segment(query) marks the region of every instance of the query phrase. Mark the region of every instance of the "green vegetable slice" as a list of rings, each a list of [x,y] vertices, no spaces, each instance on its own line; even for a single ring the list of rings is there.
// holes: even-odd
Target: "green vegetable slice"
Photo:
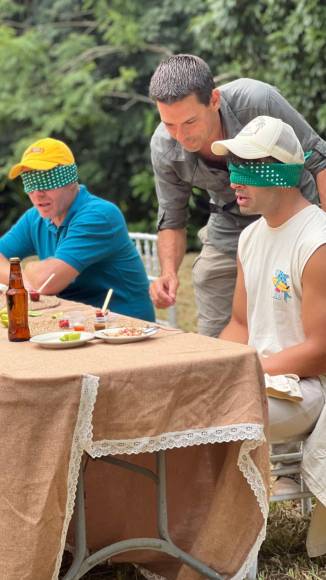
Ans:
[[[72,333],[67,333],[60,337],[60,341],[64,342],[68,341],[72,341],[79,340],[81,335],[77,332],[70,332]]]

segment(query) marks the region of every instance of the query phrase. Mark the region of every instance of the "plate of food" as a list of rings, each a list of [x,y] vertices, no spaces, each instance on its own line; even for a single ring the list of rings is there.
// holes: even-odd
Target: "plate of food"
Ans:
[[[153,326],[151,327],[139,327],[123,326],[125,327],[106,328],[108,329],[97,331],[95,333],[95,337],[103,340],[110,343],[115,344],[120,344],[125,343],[136,342],[144,340],[150,338],[156,334],[159,329]]]
[[[60,300],[57,296],[53,295],[45,295],[39,294],[32,290],[29,294],[29,307],[28,305],[29,310],[39,310],[56,307],[60,304]]]
[[[94,334],[89,332],[48,332],[50,333],[40,334],[32,337],[29,342],[31,342],[45,348],[57,349],[66,348],[71,348],[80,346],[84,345],[88,342],[94,338]]]

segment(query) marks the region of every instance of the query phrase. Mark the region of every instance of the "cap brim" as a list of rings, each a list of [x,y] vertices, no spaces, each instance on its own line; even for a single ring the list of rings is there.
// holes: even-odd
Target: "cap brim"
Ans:
[[[216,155],[227,155],[230,151],[239,157],[245,159],[255,159],[268,156],[271,154],[256,146],[243,138],[239,139],[235,138],[230,140],[218,141],[213,142],[211,148],[212,152]]]
[[[55,162],[51,162],[43,160],[32,160],[23,163],[19,163],[13,166],[8,174],[10,179],[14,179],[18,176],[25,171],[34,170],[48,170],[55,167],[59,164]]]
[[[228,154],[229,150],[226,146],[225,146],[223,141],[216,141],[212,143],[211,147],[211,151],[216,155],[224,155]]]

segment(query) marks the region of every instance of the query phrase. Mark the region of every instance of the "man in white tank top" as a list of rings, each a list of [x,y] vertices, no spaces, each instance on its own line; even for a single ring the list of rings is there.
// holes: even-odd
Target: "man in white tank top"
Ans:
[[[240,236],[238,254],[238,272],[231,319],[219,338],[248,344],[256,348],[260,355],[267,385],[274,397],[268,397],[271,442],[285,442],[312,433],[305,443],[302,473],[307,485],[320,501],[319,509],[326,505],[326,418],[325,395],[326,355],[326,213],[305,199],[297,187],[309,152],[304,152],[292,128],[281,120],[265,116],[254,118],[234,139],[213,142],[212,151],[218,155],[228,155],[231,186],[234,190],[241,213],[245,215],[260,214],[261,218],[247,227]],[[326,537],[324,545],[310,546],[310,556],[326,552]]]

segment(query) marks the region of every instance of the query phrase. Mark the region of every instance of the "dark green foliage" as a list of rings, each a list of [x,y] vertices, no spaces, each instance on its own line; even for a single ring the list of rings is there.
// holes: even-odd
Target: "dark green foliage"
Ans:
[[[194,29],[199,45],[199,50],[209,51],[209,47],[215,47],[214,56],[209,55],[209,62],[216,76],[225,73],[233,76],[247,76],[269,82],[278,87],[283,94],[307,119],[314,128],[325,137],[326,133],[326,107],[325,103],[326,85],[326,4],[317,0],[290,0],[286,3],[279,0],[261,0],[254,2],[247,0],[207,0],[207,9],[204,15],[196,17],[193,21]]]
[[[86,183],[93,192],[117,203],[123,211],[131,230],[155,231],[157,205],[149,153],[150,137],[158,121],[158,115],[147,94],[150,76],[161,58],[175,52],[197,53],[208,61],[219,82],[239,76],[254,77],[274,83],[320,132],[326,132],[325,78],[326,62],[326,6],[316,0],[295,0],[288,2],[261,0],[255,3],[245,0],[144,0],[21,0],[0,0],[0,74],[2,79],[0,105],[0,232],[4,232],[28,205],[28,200],[22,192],[20,180],[11,182],[6,177],[10,167],[32,141],[45,136],[61,138],[72,147],[79,166],[81,181]],[[207,205],[202,195],[195,191],[191,206],[190,239],[193,248],[195,231],[206,221]]]

